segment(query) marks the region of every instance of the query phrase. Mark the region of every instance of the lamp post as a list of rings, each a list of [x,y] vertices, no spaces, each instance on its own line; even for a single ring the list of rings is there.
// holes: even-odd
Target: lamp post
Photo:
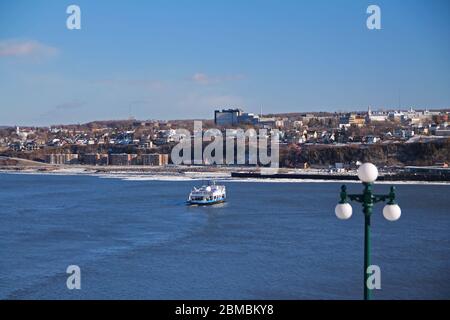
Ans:
[[[365,220],[364,245],[364,300],[370,300],[371,291],[367,285],[368,275],[367,270],[370,265],[370,242],[371,220],[372,210],[375,203],[388,201],[383,210],[383,216],[390,221],[395,221],[399,219],[401,215],[401,209],[395,202],[395,187],[391,186],[389,195],[378,195],[373,193],[373,182],[378,178],[378,170],[375,165],[368,163],[363,163],[358,170],[358,178],[363,182],[364,189],[362,194],[347,194],[347,189],[345,185],[342,186],[340,195],[341,199],[335,209],[335,213],[338,218],[342,220],[348,220],[352,215],[352,208],[348,201],[348,200],[362,203],[363,211]]]

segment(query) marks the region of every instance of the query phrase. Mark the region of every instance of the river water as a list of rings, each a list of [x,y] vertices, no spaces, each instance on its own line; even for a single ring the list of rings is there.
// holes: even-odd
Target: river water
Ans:
[[[83,175],[25,174],[0,174],[0,298],[5,299],[321,299],[361,299],[363,283],[363,218],[360,205],[355,203],[353,217],[347,221],[338,221],[333,212],[339,196],[340,184],[323,182],[309,183],[289,183],[224,180],[228,193],[228,203],[210,207],[187,207],[185,200],[191,188],[203,181],[168,181]],[[372,223],[372,263],[381,267],[381,289],[373,293],[373,299],[421,299],[450,298],[450,185],[402,185],[397,186],[399,204],[402,208],[402,218],[396,222],[387,222],[382,215],[382,204],[375,205]],[[66,268],[70,265],[78,265],[81,270],[81,290],[68,290]],[[361,192],[361,184],[349,184],[349,193]],[[387,193],[389,185],[381,184],[374,188],[379,193]]]

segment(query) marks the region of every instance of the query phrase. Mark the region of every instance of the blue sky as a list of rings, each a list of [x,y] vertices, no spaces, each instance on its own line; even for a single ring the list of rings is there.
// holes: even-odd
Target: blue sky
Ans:
[[[96,120],[129,118],[130,113],[140,119],[212,118],[214,109],[229,106],[241,107],[250,112],[284,112],[361,110],[371,105],[375,108],[396,108],[401,103],[402,107],[433,108],[450,107],[450,1],[430,0],[416,1],[392,0],[386,1],[340,0],[319,1],[283,0],[145,0],[111,1],[0,0],[0,125],[42,125],[85,122]],[[75,3],[81,7],[81,30],[67,30],[66,25],[66,7]],[[366,9],[371,4],[380,5],[382,30],[367,30],[366,25]]]

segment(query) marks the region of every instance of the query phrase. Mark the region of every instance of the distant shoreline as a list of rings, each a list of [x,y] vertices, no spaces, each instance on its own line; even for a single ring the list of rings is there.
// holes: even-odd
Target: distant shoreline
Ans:
[[[344,181],[359,181],[359,178],[354,174],[326,174],[312,173],[314,174],[306,173],[278,173],[270,175],[266,175],[254,172],[255,173],[233,172],[231,177],[238,178],[247,178],[270,179],[282,179],[317,180]],[[391,174],[380,175],[376,181],[397,182],[401,181],[408,182],[441,182],[450,183],[449,177],[439,176],[435,175],[419,174],[397,173]]]
[[[97,166],[75,165],[44,165],[42,166],[0,166],[0,173],[35,174],[76,175],[98,175],[106,177],[113,177],[124,178],[128,180],[199,180],[212,179],[236,181],[267,182],[301,182],[305,183],[324,182],[359,182],[356,174],[347,173],[343,174],[337,173],[330,173],[316,169],[310,169],[306,170],[298,169],[291,169],[281,168],[278,173],[268,174],[261,173],[259,168],[253,167],[226,167],[198,166],[163,166],[159,167],[153,166]],[[377,182],[384,183],[427,184],[431,184],[450,185],[450,181],[437,177],[433,177],[422,175],[380,175]]]

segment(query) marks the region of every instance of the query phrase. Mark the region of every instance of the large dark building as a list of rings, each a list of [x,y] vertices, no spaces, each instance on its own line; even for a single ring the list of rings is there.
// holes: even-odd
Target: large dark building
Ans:
[[[239,120],[238,119],[243,113],[244,112],[240,109],[225,109],[221,110],[216,110],[214,120],[216,125],[228,126],[231,125],[237,125]]]

